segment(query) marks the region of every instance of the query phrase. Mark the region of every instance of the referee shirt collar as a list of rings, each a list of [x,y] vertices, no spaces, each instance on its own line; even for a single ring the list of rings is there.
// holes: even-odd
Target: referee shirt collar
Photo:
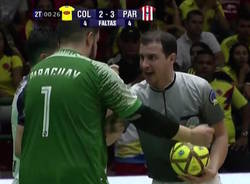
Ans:
[[[165,86],[164,90],[162,90],[156,89],[150,86],[150,89],[156,92],[164,92],[169,89],[173,86],[176,80],[176,73],[174,73],[174,78],[172,82],[166,87]]]

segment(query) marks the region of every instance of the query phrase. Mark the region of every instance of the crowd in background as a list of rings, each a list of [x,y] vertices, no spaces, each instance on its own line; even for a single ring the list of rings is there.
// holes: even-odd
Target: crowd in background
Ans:
[[[115,64],[119,66],[119,74],[126,84],[132,85],[143,80],[140,70],[140,57],[139,53],[140,35],[148,30],[159,29],[173,34],[177,40],[177,61],[175,65],[175,70],[198,75],[208,80],[216,92],[222,108],[229,117],[227,128],[229,133],[229,144],[235,152],[230,152],[222,171],[224,172],[250,171],[244,164],[237,166],[230,162],[234,157],[240,163],[250,164],[241,158],[242,152],[233,153],[239,151],[247,152],[249,147],[249,137],[247,132],[249,120],[245,114],[249,113],[246,107],[250,98],[250,0],[142,0],[136,1],[128,0],[41,0],[1,0],[0,5],[0,148],[0,177],[6,172],[10,171],[12,166],[12,151],[11,136],[11,130],[10,117],[12,98],[23,76],[28,74],[32,60],[28,53],[33,51],[27,49],[27,42],[32,30],[41,29],[55,30],[58,20],[52,19],[34,20],[32,14],[34,9],[49,10],[58,10],[63,4],[92,9],[96,8],[119,9],[138,9],[144,5],[155,6],[154,21],[150,22],[139,21],[135,22],[135,27],[122,28],[100,27],[100,38],[96,60],[110,64]],[[146,174],[146,165],[135,128],[131,126],[114,145],[109,148],[110,156],[109,173],[118,175],[135,174]],[[198,57],[203,54],[203,59],[207,55],[212,56],[205,61]],[[216,66],[210,70],[209,65],[213,60]],[[223,85],[214,83],[219,81],[224,81]],[[130,163],[136,163],[137,167],[131,167]],[[212,76],[207,78],[209,71]]]

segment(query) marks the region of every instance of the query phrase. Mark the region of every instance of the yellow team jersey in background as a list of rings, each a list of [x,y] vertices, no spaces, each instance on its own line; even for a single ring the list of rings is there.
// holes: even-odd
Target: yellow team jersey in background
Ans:
[[[75,9],[71,6],[62,6],[62,8],[61,6],[59,10],[62,12],[62,21],[72,21],[72,13]]]
[[[17,55],[11,56],[4,55],[0,60],[0,91],[2,91],[5,93],[6,93],[11,96],[14,96],[16,89],[13,84],[12,77],[12,70],[16,68],[22,67],[23,65],[21,58],[18,56]]]
[[[196,73],[194,68],[192,67],[190,67],[187,72],[187,73],[195,75],[195,73]]]
[[[34,28],[34,24],[32,20],[30,18],[26,23],[25,28],[25,32],[26,40],[28,40],[31,33]]]
[[[190,11],[199,9],[199,8],[196,3],[195,0],[184,0],[180,5],[179,7],[181,11],[182,15],[182,19],[185,20],[187,16],[187,15]],[[205,12],[203,12],[204,14],[204,18],[203,31],[210,31],[211,25],[211,21],[213,21],[215,17],[215,11],[214,9],[210,9]],[[225,16],[224,13],[221,3],[220,4],[218,8],[218,9],[223,16]]]
[[[248,103],[246,99],[237,88],[233,85],[225,81],[221,80],[217,80],[215,79],[210,83],[212,87],[216,93],[217,99],[220,105],[224,112],[224,117],[225,115],[224,121],[228,134],[228,140],[229,144],[231,144],[235,142],[235,128],[232,117],[232,106],[236,108],[237,109],[239,109],[246,105]]]
[[[229,66],[227,65],[223,67],[222,66],[222,71],[228,75],[233,81],[234,86],[235,85],[238,85],[238,80],[236,72]]]
[[[229,61],[229,55],[231,47],[238,42],[238,35],[233,35],[231,36],[226,38],[222,41],[221,45],[221,49],[224,55],[224,56],[226,63]],[[249,50],[250,48],[250,43],[248,46]]]

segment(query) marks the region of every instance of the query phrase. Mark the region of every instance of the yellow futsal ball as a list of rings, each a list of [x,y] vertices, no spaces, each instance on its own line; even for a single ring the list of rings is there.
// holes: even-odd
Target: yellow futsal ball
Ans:
[[[177,142],[173,148],[171,149],[170,156],[170,160],[173,170],[179,175],[189,174],[192,175],[197,176],[201,174],[203,170],[204,167],[208,165],[209,159],[209,151],[206,147],[191,145],[193,144],[187,143]]]

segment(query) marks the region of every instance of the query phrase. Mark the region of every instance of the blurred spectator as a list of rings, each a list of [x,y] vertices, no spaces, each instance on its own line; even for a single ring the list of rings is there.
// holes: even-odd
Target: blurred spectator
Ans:
[[[4,30],[0,28],[0,97],[13,97],[17,87],[22,78],[22,71],[23,63],[21,59],[11,48],[6,37]]]
[[[162,12],[163,17],[158,17],[161,18],[162,18],[164,23],[166,24],[166,31],[171,33],[177,37],[181,36],[185,31],[185,29],[182,24],[181,15],[178,7],[175,0],[167,0],[163,1],[163,14]],[[158,13],[158,10],[157,11]]]
[[[188,69],[191,65],[190,52],[190,48],[193,43],[199,41],[206,43],[212,50],[215,55],[217,65],[223,65],[224,63],[224,58],[219,44],[215,37],[212,33],[208,32],[203,32],[202,30],[203,18],[203,13],[198,10],[193,10],[188,13],[185,24],[186,28],[186,33],[183,34],[177,41],[177,63],[179,66],[181,71],[187,72]]]
[[[195,58],[200,51],[210,49],[208,45],[202,42],[201,42],[197,41],[199,42],[194,42],[191,47],[190,50],[191,66],[188,70],[188,73],[193,74],[195,74],[194,64]]]
[[[211,33],[211,26],[214,21],[217,21],[219,25],[219,27],[225,31],[228,31],[229,29],[229,24],[225,17],[222,6],[219,0],[185,0],[181,3],[180,8],[182,13],[182,17],[184,21],[187,17],[187,14],[191,11],[197,9],[203,12],[204,14],[204,18],[203,31],[210,31]]]
[[[7,24],[12,23],[13,20],[16,13],[19,12],[21,17],[22,16],[26,13],[26,12],[28,9],[28,5],[27,0],[10,0],[12,1],[6,0],[1,0],[0,3],[0,23],[4,23]]]
[[[248,82],[250,82],[250,60],[250,55],[249,51],[248,46],[242,43],[236,43],[231,47],[229,56],[229,60],[228,64],[224,67],[222,69],[232,80],[235,85],[239,88],[248,99],[250,99],[250,86]]]
[[[175,1],[176,0],[166,0],[164,1],[163,2],[163,6],[164,10],[163,8],[164,15],[163,13],[164,18],[163,16],[164,22],[165,22],[169,24],[175,24],[177,26],[182,26],[182,25],[179,9]]]
[[[225,61],[228,62],[229,58],[229,51],[232,46],[233,45],[238,42],[246,44],[250,49],[250,13],[245,11],[238,16],[240,16],[238,21],[237,30],[237,34],[234,35],[227,38],[223,40],[221,44],[221,48],[225,58]]]
[[[233,24],[234,26],[236,19],[237,21],[240,5],[240,0],[221,0],[221,2],[225,16],[230,23],[230,26],[231,24],[233,28],[234,27]]]
[[[229,21],[236,19],[238,14],[238,11],[240,7],[240,1],[238,0],[221,0],[221,2],[223,9],[224,13],[226,17]]]
[[[30,19],[29,19],[26,24],[25,27],[25,31],[26,39],[28,39],[30,34],[32,30],[34,30],[38,29],[42,27],[44,30],[44,28],[51,29],[55,27],[55,23],[53,19],[44,19],[32,21],[34,20]],[[53,10],[54,8],[53,0],[38,0],[36,1],[35,2],[34,9],[39,10]]]
[[[210,49],[206,50],[202,50],[198,52],[195,58],[195,63],[194,67],[197,75],[205,79],[209,82],[216,93],[217,99],[220,105],[224,112],[224,122],[227,129],[229,147],[228,154],[224,163],[222,170],[229,172],[250,172],[250,152],[247,151],[248,147],[248,130],[250,119],[250,110],[249,105],[247,100],[234,85],[227,81],[227,76],[221,72],[216,72],[216,67],[214,55]],[[236,108],[242,112],[241,132],[240,136],[236,139],[236,132],[232,116],[232,107]]]
[[[121,32],[119,37],[118,40],[119,53],[113,58],[111,58],[108,62],[108,64],[117,64],[119,67],[119,72],[120,76],[124,81],[126,84],[133,83],[140,81],[142,79],[141,75],[140,66],[139,49],[139,45],[140,33],[138,29],[134,27],[135,28],[131,28],[127,27],[129,28],[124,28]]]

